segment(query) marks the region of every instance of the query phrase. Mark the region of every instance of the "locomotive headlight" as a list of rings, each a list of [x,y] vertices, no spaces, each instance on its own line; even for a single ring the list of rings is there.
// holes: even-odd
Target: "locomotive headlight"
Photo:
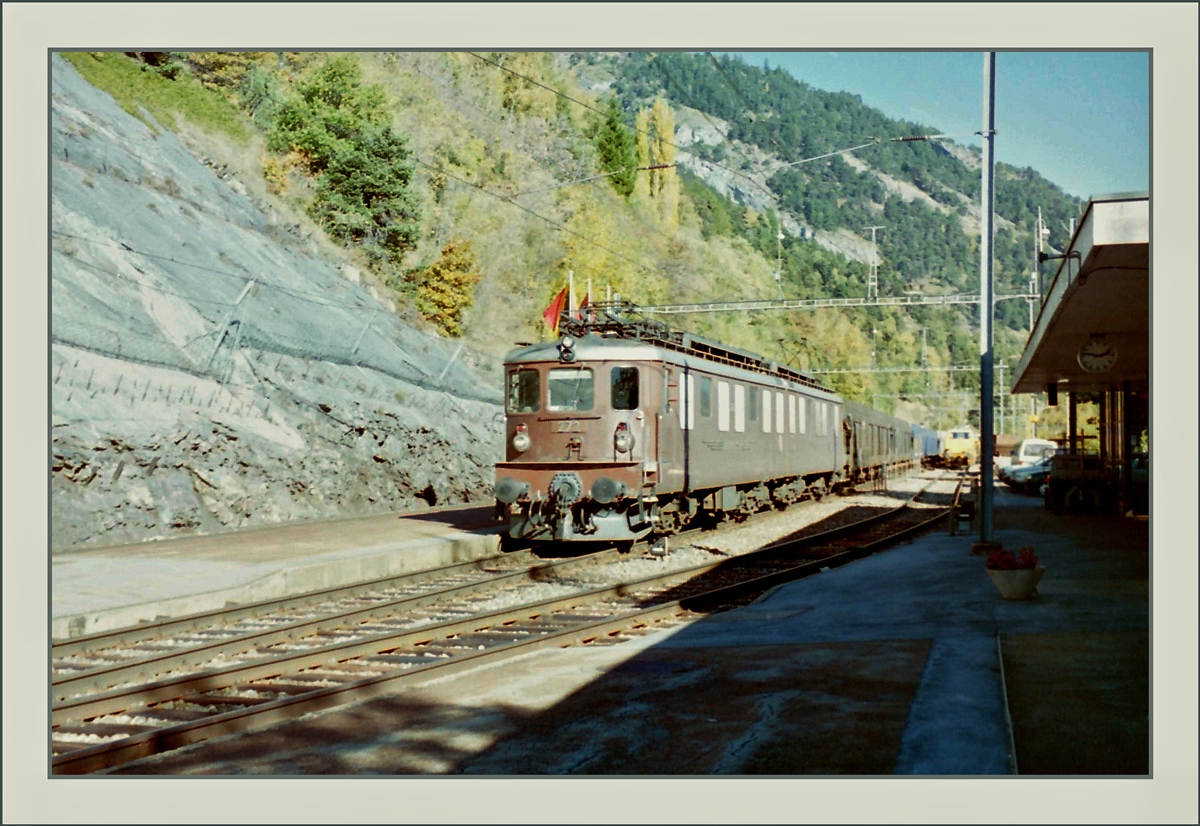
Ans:
[[[575,358],[574,347],[574,340],[569,336],[564,336],[558,345],[559,357],[562,362],[567,363],[573,362]]]
[[[622,453],[629,452],[632,448],[634,444],[634,438],[626,423],[622,422],[618,424],[614,436],[614,445],[617,451]]]
[[[531,440],[527,432],[527,426],[523,423],[517,425],[516,432],[512,439],[512,446],[518,452],[523,452],[531,446]]]

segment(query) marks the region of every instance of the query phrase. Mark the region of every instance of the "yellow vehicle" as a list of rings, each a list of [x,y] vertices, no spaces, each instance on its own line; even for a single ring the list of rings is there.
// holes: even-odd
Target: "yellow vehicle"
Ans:
[[[977,432],[969,426],[964,425],[952,429],[943,433],[943,458],[946,468],[968,467],[977,461],[979,445]]]

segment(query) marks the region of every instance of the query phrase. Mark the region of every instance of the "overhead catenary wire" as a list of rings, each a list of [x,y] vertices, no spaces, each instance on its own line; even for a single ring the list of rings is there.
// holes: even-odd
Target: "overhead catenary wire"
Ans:
[[[610,177],[631,169],[627,167],[621,169],[570,181],[563,182],[518,193],[512,196],[514,198],[553,190]],[[633,167],[632,171],[646,171],[675,168],[676,164],[659,164],[640,167]]]
[[[742,101],[747,107],[747,116],[750,117],[752,123],[757,123],[753,117],[753,107],[742,91],[733,81],[726,72],[712,52],[707,52],[708,56],[717,70]],[[785,152],[773,135],[768,132],[767,137],[780,153],[781,157],[786,154]]]

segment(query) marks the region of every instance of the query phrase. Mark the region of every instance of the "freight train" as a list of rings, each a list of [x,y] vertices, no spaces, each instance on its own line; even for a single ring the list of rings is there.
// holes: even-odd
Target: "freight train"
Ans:
[[[906,421],[843,399],[808,374],[767,360],[756,354],[615,311],[593,307],[589,320],[562,318],[559,340],[517,347],[504,358],[506,421],[505,460],[496,464],[495,498],[498,518],[507,521],[510,539],[565,542],[588,541],[628,544],[651,535],[672,535],[699,518],[740,520],[757,511],[810,499],[865,481],[902,473],[921,463],[927,445]]]

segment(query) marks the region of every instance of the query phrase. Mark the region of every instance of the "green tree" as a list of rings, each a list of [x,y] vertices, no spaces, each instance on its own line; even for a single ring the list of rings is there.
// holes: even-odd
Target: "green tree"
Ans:
[[[601,169],[610,175],[610,180],[615,190],[623,196],[628,197],[633,191],[636,178],[636,160],[633,137],[622,122],[620,106],[615,99],[610,99],[605,120],[601,127],[597,136],[596,143]]]
[[[319,181],[310,213],[338,241],[360,243],[372,260],[399,264],[404,254],[415,247],[419,237],[420,209],[416,195],[410,188],[413,169],[406,137],[393,130],[383,88],[362,83],[360,66],[353,56],[339,56],[317,65],[296,84],[294,91],[279,107],[267,145],[275,151],[297,153]]]

